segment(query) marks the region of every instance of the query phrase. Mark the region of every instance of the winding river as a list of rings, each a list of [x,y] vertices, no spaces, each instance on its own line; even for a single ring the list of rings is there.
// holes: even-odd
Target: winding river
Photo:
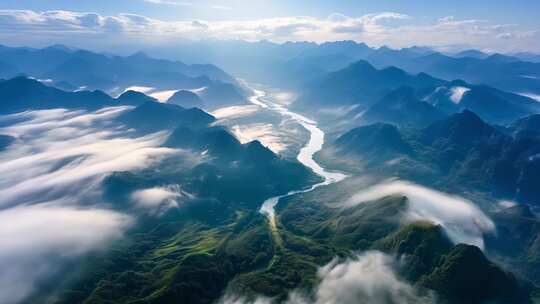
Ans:
[[[252,88],[254,94],[249,99],[251,103],[272,111],[297,122],[305,128],[310,134],[310,138],[306,145],[301,149],[297,157],[298,161],[307,167],[311,168],[314,173],[322,177],[323,181],[313,185],[307,189],[291,191],[287,193],[267,199],[260,208],[260,212],[267,216],[272,227],[275,228],[276,224],[275,219],[275,207],[282,198],[297,194],[308,192],[322,186],[338,182],[348,177],[341,173],[327,171],[316,162],[313,158],[314,154],[321,150],[324,143],[325,133],[317,127],[317,122],[299,114],[288,110],[285,106],[272,102],[265,98],[266,92]]]

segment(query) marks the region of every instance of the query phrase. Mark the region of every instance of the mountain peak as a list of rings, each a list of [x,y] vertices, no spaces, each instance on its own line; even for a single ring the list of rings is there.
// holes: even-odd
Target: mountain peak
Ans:
[[[475,124],[479,124],[486,125],[481,119],[480,117],[473,112],[467,109],[465,109],[460,113],[456,114],[456,117],[463,117],[461,118],[472,122],[474,121]]]
[[[131,55],[127,57],[131,58],[146,59],[148,59],[150,58],[146,53],[142,51],[139,51],[134,53]]]
[[[66,52],[73,52],[74,50],[74,49],[67,46],[63,44],[54,44],[47,47],[43,48],[43,50],[54,50]]]
[[[180,90],[176,92],[168,99],[167,103],[173,104],[181,106],[185,108],[193,108],[195,107],[202,108],[204,104],[203,100],[195,93],[191,91],[187,90]]]
[[[391,67],[387,67],[381,70],[381,72],[387,75],[397,76],[401,77],[407,75],[407,74],[405,71],[394,66],[389,66]]]
[[[491,55],[484,59],[487,61],[501,63],[512,63],[521,61],[518,58],[501,54],[497,53]]]
[[[143,104],[147,102],[156,102],[156,99],[138,91],[128,90],[120,95],[117,99],[119,103],[123,104],[134,105],[139,105]]]
[[[466,109],[459,113],[453,114],[445,119],[434,123],[423,130],[422,135],[422,140],[427,144],[431,144],[436,141],[443,139],[449,143],[455,144],[460,146],[460,148],[465,148],[479,141],[486,140],[492,136],[500,133],[492,127],[486,123],[477,115],[471,111]]]
[[[398,129],[393,125],[385,123],[376,123],[356,128],[349,131],[337,139],[334,144],[340,151],[342,153],[346,154],[359,152],[370,154],[370,153],[382,156],[392,157],[397,154],[408,154],[412,152],[412,148],[406,143]]]
[[[519,297],[520,287],[515,277],[489,261],[478,247],[462,244],[457,244],[445,257],[441,264],[429,276],[424,276],[421,280],[422,285],[435,290],[444,298],[448,299],[453,303],[516,303],[515,299]],[[474,288],[478,286],[490,286],[493,288],[482,289]],[[503,286],[505,288],[497,288]]]
[[[43,83],[34,78],[29,77],[25,76],[18,76],[13,78],[2,81],[3,84],[8,86],[12,86],[19,87],[17,86],[32,87],[46,87]]]
[[[365,60],[359,60],[355,62],[350,64],[348,68],[351,69],[361,69],[373,71],[377,71],[377,70],[372,64]]]
[[[467,57],[479,59],[483,59],[488,57],[489,55],[485,53],[478,50],[472,49],[468,49],[470,50],[465,50],[455,54],[454,57],[460,58]]]

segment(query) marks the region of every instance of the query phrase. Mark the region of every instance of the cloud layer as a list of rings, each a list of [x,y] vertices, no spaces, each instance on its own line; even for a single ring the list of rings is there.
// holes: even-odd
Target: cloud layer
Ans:
[[[369,251],[341,261],[335,259],[318,270],[319,283],[312,296],[306,296],[298,291],[290,293],[286,304],[327,304],[331,303],[348,304],[366,304],[433,303],[433,298],[429,296],[421,297],[412,286],[398,278],[395,272],[396,263],[392,257],[377,251]],[[251,301],[242,298],[228,295],[223,299],[222,304],[266,304],[273,303],[271,299],[261,297]]]
[[[160,215],[172,208],[178,208],[182,202],[194,198],[194,196],[182,190],[179,185],[172,185],[165,187],[156,187],[134,191],[131,196],[132,200],[136,207],[148,210],[151,214]]]
[[[24,112],[0,117],[0,134],[8,134],[15,137],[16,141],[0,154],[0,270],[0,303],[18,303],[34,291],[36,284],[63,270],[65,263],[90,251],[102,248],[109,242],[120,237],[135,219],[131,216],[112,210],[102,201],[100,184],[103,178],[112,172],[142,169],[177,151],[159,146],[167,137],[166,132],[139,137],[132,136],[129,130],[111,123],[115,117],[130,109],[129,107],[113,107],[90,112],[59,109]],[[167,200],[174,189],[146,190],[135,196],[139,203],[155,210],[162,210],[163,200]],[[170,191],[164,196],[163,191]]]
[[[495,226],[489,217],[471,202],[463,198],[436,191],[419,185],[403,181],[389,181],[358,192],[351,197],[345,204],[348,207],[374,200],[393,195],[402,195],[407,197],[409,201],[407,213],[404,218],[405,221],[410,222],[421,220],[428,220],[442,226],[452,241],[456,243],[463,243],[475,245],[483,249],[484,245],[483,235],[486,233],[491,233],[495,231]]]
[[[55,204],[42,204],[30,206],[21,206],[0,211],[0,270],[0,302],[5,304],[18,303],[33,291],[37,282],[44,279],[60,270],[61,261],[65,262],[89,251],[104,246],[107,242],[120,237],[122,232],[132,223],[131,217],[113,211],[94,209],[82,209],[71,207],[59,206]]]
[[[385,12],[354,17],[334,13],[325,19],[306,16],[295,16],[248,20],[205,21],[201,20],[165,21],[132,14],[120,14],[112,16],[104,16],[94,13],[83,13],[67,11],[52,11],[38,12],[27,10],[0,10],[0,36],[11,43],[34,45],[38,44],[37,37],[42,41],[59,42],[70,44],[87,41],[102,44],[120,44],[129,42],[135,44],[167,44],[173,39],[243,39],[252,41],[266,39],[278,42],[289,41],[311,41],[320,42],[342,40],[350,40],[363,41],[376,46],[385,45],[400,47],[415,45],[424,45],[440,47],[456,46],[467,47],[474,47],[491,50],[508,51],[540,50],[539,31],[526,29],[510,24],[494,24],[485,20],[458,20],[451,16],[433,20],[418,19],[408,15],[392,12]],[[151,1],[155,3],[185,5],[189,3],[174,1]]]
[[[20,140],[9,149],[0,155],[0,208],[14,204],[39,199],[54,199],[70,193],[80,195],[79,183],[101,177],[112,172],[139,169],[167,154],[172,154],[174,150],[158,146],[168,137],[164,132],[138,138],[122,136],[124,131],[105,128],[99,124],[106,124],[110,118],[126,110],[126,107],[105,109],[91,113],[84,113],[76,111],[52,110],[29,112],[9,116],[2,119],[30,118],[11,126],[0,129],[0,133],[16,137]],[[87,184],[86,191],[91,189]]]

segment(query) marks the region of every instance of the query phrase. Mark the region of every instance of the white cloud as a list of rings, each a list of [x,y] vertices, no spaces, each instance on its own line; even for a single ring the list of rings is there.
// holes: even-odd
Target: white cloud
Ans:
[[[205,5],[199,3],[193,2],[182,1],[174,0],[143,0],[143,2],[160,5],[176,6],[191,7],[199,7],[212,9],[217,10],[230,10],[233,8],[232,7],[224,5],[215,4]]]
[[[154,89],[156,88],[144,86],[132,86],[127,88],[122,91],[122,94],[128,91],[133,91],[142,93],[146,94],[151,92],[156,90]]]
[[[341,263],[336,260],[321,268],[318,273],[321,282],[317,288],[316,299],[316,304],[333,303],[349,304],[360,303],[380,304],[389,303],[419,303],[421,299],[417,296],[413,287],[398,278],[394,271],[394,262],[393,258],[380,252],[375,251],[371,251],[360,255],[352,259],[348,259]]]
[[[423,303],[433,303],[434,299],[431,295],[420,297],[413,286],[398,278],[395,272],[395,262],[393,258],[378,251],[369,251],[343,261],[335,259],[327,265],[319,268],[318,275],[320,282],[312,296],[306,296],[298,291],[290,293],[288,299],[284,302],[288,304],[372,304],[392,304]],[[269,299],[260,297],[252,301],[243,298],[226,295],[221,303],[226,304],[269,304],[273,302]]]
[[[152,165],[163,157],[180,151],[159,147],[168,136],[165,132],[136,138],[128,129],[113,124],[114,118],[132,108],[128,107],[113,107],[90,112],[59,109],[24,112],[0,117],[1,128],[0,133],[15,136],[18,140],[0,154],[0,267],[0,303],[19,303],[34,290],[35,285],[64,269],[65,263],[91,251],[106,247],[107,242],[120,237],[133,220],[131,216],[110,210],[102,200],[101,181],[112,172],[142,169]],[[138,203],[154,210],[164,210],[154,199],[156,191],[141,193]]]
[[[4,134],[15,136],[20,140],[0,155],[0,206],[8,206],[26,200],[51,199],[70,193],[81,193],[80,183],[84,181],[99,181],[108,174],[115,171],[137,170],[143,168],[167,155],[174,153],[174,149],[159,147],[167,139],[168,133],[158,133],[136,138],[129,137],[125,130],[117,130],[108,125],[111,119],[130,108],[121,107],[117,108],[108,108],[89,113],[81,111],[53,110],[35,111],[12,115],[2,118],[9,119],[22,118],[26,120],[0,130]],[[90,183],[83,190],[90,191]]]
[[[249,300],[244,297],[236,295],[231,295],[227,294],[226,296],[217,303],[222,304],[272,304],[272,300],[268,298],[261,297],[257,297],[257,298],[253,300]]]
[[[155,4],[173,5],[176,6],[192,6],[195,5],[191,2],[180,1],[168,0],[142,0],[145,2]]]
[[[58,260],[69,260],[103,245],[107,242],[119,237],[132,221],[131,217],[111,211],[94,209],[82,209],[67,207],[51,204],[42,204],[31,206],[21,206],[0,211],[0,270],[0,302],[5,304],[18,303],[34,290],[36,282],[60,270]]]
[[[283,141],[278,130],[276,130],[274,124],[256,123],[251,124],[241,125],[236,125],[232,126],[231,130],[241,143],[247,143],[255,140],[259,140],[262,144],[270,149],[275,153],[279,153],[287,149],[287,145]]]
[[[464,243],[478,246],[483,249],[484,245],[483,236],[486,233],[491,233],[495,231],[495,226],[489,217],[471,202],[463,198],[433,190],[419,185],[403,181],[388,181],[360,191],[355,194],[344,203],[348,207],[393,195],[402,195],[408,197],[408,211],[404,218],[405,221],[410,222],[421,220],[428,220],[442,226],[452,241],[456,243]]]
[[[518,93],[518,94],[532,99],[536,101],[540,102],[540,96],[539,94],[527,93]]]
[[[515,206],[518,205],[515,201],[503,200],[497,202],[498,206],[504,209],[506,208],[510,208]]]
[[[453,103],[458,104],[460,103],[465,93],[466,94],[469,90],[470,92],[470,88],[459,86],[455,86],[450,89],[451,96],[450,94],[450,99]]]
[[[179,185],[172,185],[165,187],[156,187],[135,191],[131,196],[134,203],[138,208],[148,209],[150,213],[159,215],[172,208],[178,208],[183,201],[194,198],[194,196],[182,190]]]
[[[259,107],[255,105],[246,105],[244,106],[231,106],[218,109],[210,113],[215,117],[220,120],[236,119],[237,118],[250,116],[251,115],[259,110]]]
[[[179,89],[175,90],[157,90],[156,88],[144,86],[133,86],[126,88],[121,92],[124,93],[128,91],[134,91],[146,94],[147,95],[154,98],[158,101],[164,103],[168,101]]]
[[[33,45],[40,43],[30,33],[39,34],[40,40],[44,40],[72,44],[76,41],[109,44],[169,44],[176,39],[243,39],[252,41],[266,39],[278,42],[289,41],[309,41],[322,42],[348,39],[365,42],[376,46],[385,45],[396,47],[403,47],[413,45],[428,45],[444,48],[457,45],[504,51],[519,50],[540,50],[538,32],[524,29],[516,25],[506,24],[494,24],[485,20],[459,20],[451,16],[433,20],[416,19],[411,16],[393,12],[385,12],[354,17],[334,13],[325,19],[306,16],[295,16],[245,20],[205,21],[201,20],[165,21],[132,14],[120,14],[113,16],[105,16],[93,13],[83,13],[67,11],[52,11],[38,12],[27,10],[0,10],[0,38],[16,43]],[[199,5],[194,3],[168,0],[146,0],[153,3],[173,5]],[[225,6],[212,5],[214,9],[231,9]]]
[[[178,90],[166,90],[164,91],[157,91],[150,93],[150,96],[156,99],[160,102],[166,103]]]

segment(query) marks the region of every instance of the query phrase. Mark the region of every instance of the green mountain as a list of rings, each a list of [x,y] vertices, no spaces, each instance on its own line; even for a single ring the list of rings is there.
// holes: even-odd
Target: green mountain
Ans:
[[[421,278],[419,284],[426,287],[437,291],[443,301],[447,301],[451,303],[480,303],[489,302],[512,303],[530,303],[529,297],[532,287],[525,283],[519,282],[514,275],[501,269],[501,268],[489,261],[478,248],[470,245],[459,244],[446,254],[442,262],[435,269],[432,273]]]
[[[538,271],[540,264],[540,257],[538,249],[540,244],[540,220],[531,210],[527,205],[522,204],[507,208],[492,214],[491,216],[497,226],[498,231],[497,236],[490,236],[486,239],[486,243],[494,257],[503,264],[508,265],[509,269],[515,269],[536,283],[540,282],[540,271]]]
[[[398,128],[393,125],[381,123],[377,123],[353,129],[339,137],[332,146],[337,148],[336,153],[343,156],[353,156],[362,154],[366,160],[381,161],[387,161],[400,156],[414,153],[413,148],[408,144],[399,131]]]
[[[436,186],[483,191],[497,197],[525,203],[535,204],[540,197],[534,185],[539,181],[536,169],[539,160],[537,156],[540,152],[540,142],[538,137],[522,136],[513,137],[485,122],[472,112],[466,110],[461,113],[454,114],[445,119],[436,122],[422,129],[408,130],[386,127],[388,131],[383,134],[380,133],[381,126],[376,124],[357,128],[347,132],[323,149],[319,156],[321,160],[353,169],[351,161],[359,168],[369,169],[384,176],[397,176]],[[361,134],[364,140],[350,141],[354,134]],[[386,161],[385,166],[381,166],[381,161]]]
[[[377,249],[394,254],[401,257],[403,264],[401,271],[409,280],[417,281],[422,276],[430,274],[442,261],[444,257],[454,246],[446,235],[441,227],[430,222],[417,222],[406,226],[396,232],[377,242],[374,247]]]
[[[392,91],[365,111],[360,118],[363,123],[375,123],[380,122],[393,124],[408,127],[424,127],[436,121],[443,119],[446,115],[429,103],[418,98],[414,89],[410,87],[402,87]],[[348,115],[350,116],[357,115],[357,109]]]

